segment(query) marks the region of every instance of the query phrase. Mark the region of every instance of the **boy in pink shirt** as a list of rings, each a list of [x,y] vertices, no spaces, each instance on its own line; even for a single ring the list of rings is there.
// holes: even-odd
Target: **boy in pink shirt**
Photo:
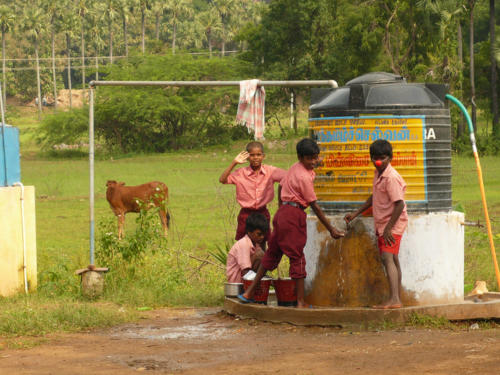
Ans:
[[[406,189],[406,183],[396,170],[390,164],[393,155],[391,144],[385,140],[377,140],[371,144],[370,149],[371,159],[376,169],[374,176],[372,194],[362,206],[356,212],[345,215],[345,221],[348,223],[369,208],[373,207],[373,215],[377,238],[377,242],[390,286],[390,299],[381,305],[372,306],[373,308],[384,309],[393,309],[402,307],[400,296],[402,274],[398,257],[401,239],[408,222],[408,218],[404,196]]]
[[[254,291],[257,284],[265,274],[267,270],[273,270],[278,266],[283,254],[289,257],[290,263],[290,277],[296,281],[297,307],[301,308],[306,307],[304,299],[304,280],[306,276],[304,250],[307,238],[306,223],[307,215],[304,210],[310,206],[318,218],[328,230],[332,237],[336,239],[345,235],[331,225],[317,203],[313,183],[315,176],[314,169],[318,163],[320,150],[315,141],[309,138],[304,138],[297,145],[297,154],[299,161],[291,167],[281,182],[281,194],[282,204],[273,218],[273,230],[269,242],[269,246],[263,257],[255,279],[246,292],[238,297],[244,303],[253,302]]]
[[[253,213],[246,219],[246,235],[235,243],[229,252],[227,257],[226,272],[228,282],[233,283],[242,283],[244,275],[250,270],[257,271],[260,264],[261,259],[264,254],[261,247],[265,235],[269,230],[269,223],[263,214]]]
[[[236,198],[241,207],[237,220],[238,224],[235,239],[238,240],[245,236],[245,223],[248,216],[253,213],[262,213],[270,222],[270,215],[266,205],[272,201],[274,197],[274,183],[280,182],[287,172],[282,169],[269,165],[262,164],[265,157],[263,144],[259,142],[251,142],[246,146],[246,150],[237,155],[228,168],[220,176],[219,181],[224,184],[232,184],[236,185]],[[236,165],[245,163],[247,160],[250,165],[230,173]],[[279,194],[280,190],[278,190],[278,199],[280,199]]]

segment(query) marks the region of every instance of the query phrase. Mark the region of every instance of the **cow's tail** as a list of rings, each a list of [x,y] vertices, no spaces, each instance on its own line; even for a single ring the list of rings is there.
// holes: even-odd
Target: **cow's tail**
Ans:
[[[167,188],[166,184],[162,183],[162,186],[164,194],[163,208],[164,208],[166,214],[167,228],[171,229],[170,228],[170,223],[171,219],[169,210],[167,206],[169,203],[169,197],[168,186]]]

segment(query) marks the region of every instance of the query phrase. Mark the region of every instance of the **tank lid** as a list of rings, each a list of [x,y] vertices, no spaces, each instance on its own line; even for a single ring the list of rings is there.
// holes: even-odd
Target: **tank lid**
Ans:
[[[371,72],[355,78],[347,82],[345,86],[349,86],[355,84],[368,84],[389,83],[406,83],[406,79],[404,77],[390,73],[384,72]]]

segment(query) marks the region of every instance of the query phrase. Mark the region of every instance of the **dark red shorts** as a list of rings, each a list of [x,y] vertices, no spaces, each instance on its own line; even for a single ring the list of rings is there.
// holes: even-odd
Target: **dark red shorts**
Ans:
[[[395,241],[391,246],[386,245],[383,236],[378,236],[377,240],[377,244],[379,249],[380,254],[382,254],[382,252],[386,252],[391,253],[397,255],[399,254],[400,244],[403,235],[399,235],[393,234]]]
[[[288,205],[282,205],[274,216],[273,223],[273,231],[269,240],[268,248],[262,259],[261,264],[266,270],[274,270],[278,265],[284,253],[290,259],[290,277],[294,279],[306,278],[304,250],[307,238],[306,219],[307,215],[302,209]]]
[[[242,208],[239,213],[237,220],[238,224],[235,239],[237,241],[245,236],[246,232],[245,228],[246,226],[246,220],[250,214],[255,213],[259,213],[264,215],[270,223],[270,213],[265,205],[263,208],[257,209]],[[270,232],[268,231],[263,239],[267,242],[270,236]]]

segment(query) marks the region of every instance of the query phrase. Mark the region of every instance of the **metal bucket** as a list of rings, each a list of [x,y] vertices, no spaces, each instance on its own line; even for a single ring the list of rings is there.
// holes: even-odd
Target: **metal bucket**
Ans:
[[[224,289],[224,293],[226,297],[237,297],[238,295],[243,293],[243,284],[241,283],[225,283]]]

